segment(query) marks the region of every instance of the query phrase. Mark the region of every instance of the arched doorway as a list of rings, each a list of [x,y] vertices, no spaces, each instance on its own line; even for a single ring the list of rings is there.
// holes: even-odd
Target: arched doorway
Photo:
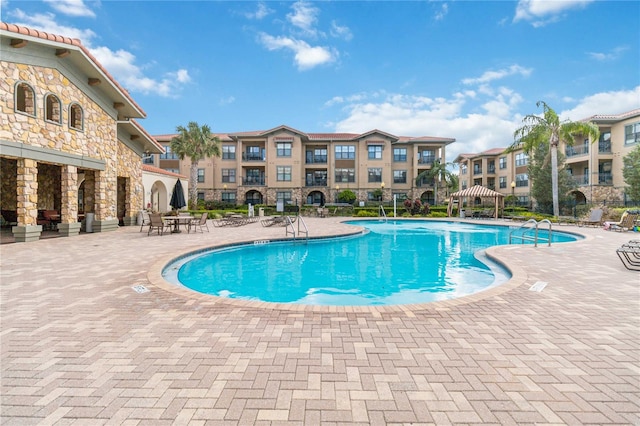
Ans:
[[[158,180],[153,183],[151,188],[151,192],[150,199],[146,201],[146,205],[147,209],[151,208],[150,209],[155,212],[164,212],[168,211],[168,190],[164,182]]]
[[[245,195],[245,204],[253,204],[251,205],[263,204],[263,196],[259,191],[255,190],[250,190],[252,191],[248,191]]]
[[[324,194],[320,191],[311,191],[307,196],[306,204],[313,204],[324,205],[325,203],[325,198]],[[337,203],[337,198],[336,201]]]
[[[428,203],[429,205],[433,206],[435,203],[434,191],[432,190],[428,190],[423,192],[420,196],[420,201],[424,204]]]

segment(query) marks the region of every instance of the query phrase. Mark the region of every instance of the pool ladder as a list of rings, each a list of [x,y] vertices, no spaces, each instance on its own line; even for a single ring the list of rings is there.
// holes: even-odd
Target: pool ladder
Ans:
[[[521,244],[532,241],[535,247],[537,247],[539,241],[546,242],[548,246],[551,246],[552,226],[551,222],[547,219],[544,219],[539,222],[532,218],[518,228],[511,230],[509,234],[509,244],[511,244],[514,239],[520,240]],[[548,231],[547,238],[541,237],[539,235],[539,227],[543,224],[548,224]],[[527,232],[534,230],[534,235],[527,235]],[[520,235],[514,235],[514,233],[520,231],[521,231]]]
[[[300,235],[304,233],[304,242],[308,242],[308,228],[302,216],[298,215],[297,218],[297,233],[296,228],[293,223],[290,216],[285,216],[286,232],[286,236],[290,236],[288,235],[291,234],[294,240],[299,240]],[[295,236],[298,235],[298,238]]]
[[[380,220],[386,222],[388,221],[385,210],[383,206],[384,205],[380,205],[379,208],[379,216]]]

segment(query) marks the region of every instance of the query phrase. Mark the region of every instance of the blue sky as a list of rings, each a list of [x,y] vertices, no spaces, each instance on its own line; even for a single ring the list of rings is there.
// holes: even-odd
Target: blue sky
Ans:
[[[634,1],[387,1],[260,2],[240,1],[101,1],[61,0],[29,1],[1,0],[3,21],[80,39],[148,114],[141,124],[153,135],[174,133],[176,126],[196,121],[220,133],[269,129],[282,124],[307,132],[364,132],[376,128],[396,135],[454,137],[458,141],[447,148],[447,161],[452,161],[457,154],[510,145],[524,115],[540,112],[535,103],[543,99],[564,118],[577,120],[596,114],[617,114],[640,107],[640,2]]]

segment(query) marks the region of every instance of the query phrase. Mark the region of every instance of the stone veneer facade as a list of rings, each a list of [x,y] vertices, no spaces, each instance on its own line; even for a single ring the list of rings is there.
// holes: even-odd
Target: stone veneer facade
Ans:
[[[0,93],[4,94],[4,102],[0,103],[0,139],[40,148],[50,151],[96,160],[104,163],[104,170],[83,170],[85,175],[92,175],[90,179],[85,179],[85,212],[95,213],[94,232],[116,229],[118,224],[117,211],[117,177],[126,178],[126,194],[123,201],[128,223],[133,223],[142,203],[141,178],[142,174],[140,156],[118,139],[116,118],[118,114],[107,112],[81,89],[56,69],[4,61],[0,61]],[[3,170],[7,162],[3,160],[1,204],[3,209],[16,209],[18,214],[18,228],[37,227],[37,210],[59,208],[61,215],[61,232],[72,236],[79,231],[78,214],[78,167],[67,164],[52,165],[25,158],[16,158],[16,179],[10,177],[11,170]],[[26,82],[35,92],[35,115],[17,112],[15,108],[15,89],[18,82]],[[45,120],[44,99],[47,94],[53,94],[59,98],[62,107],[60,124]],[[83,113],[83,130],[77,130],[69,126],[69,107],[72,102],[81,106]],[[24,241],[35,239],[34,234],[39,237],[40,229],[19,230],[31,234]]]

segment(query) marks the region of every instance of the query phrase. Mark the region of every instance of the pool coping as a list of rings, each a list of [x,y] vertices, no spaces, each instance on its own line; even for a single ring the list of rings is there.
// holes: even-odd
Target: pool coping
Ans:
[[[288,303],[280,303],[235,299],[201,293],[166,281],[162,274],[167,265],[174,261],[196,253],[227,247],[252,244],[258,241],[265,241],[264,237],[240,241],[230,244],[215,244],[192,248],[181,253],[165,256],[153,264],[147,273],[147,278],[150,284],[181,297],[185,297],[206,304],[224,304],[242,307],[300,312],[334,313],[365,312],[373,314],[393,313],[404,312],[411,316],[412,311],[429,309],[436,310],[446,310],[459,306],[498,296],[506,292],[516,289],[528,281],[529,275],[526,270],[513,262],[509,262],[509,255],[512,250],[532,249],[539,250],[551,249],[555,246],[540,245],[536,247],[532,245],[517,244],[493,246],[484,249],[487,257],[507,269],[511,275],[510,279],[501,284],[492,286],[473,294],[451,299],[411,304],[395,305],[358,306],[346,305],[308,305]],[[408,218],[393,218],[389,220],[413,221],[420,220],[497,226],[517,228],[514,224],[492,222],[480,223],[476,220],[451,220],[451,218],[422,218],[418,219]],[[308,239],[323,239],[350,236],[364,232],[365,228],[345,222],[352,222],[372,220],[374,218],[346,218],[341,223],[358,228],[352,232],[330,234],[319,237],[312,237]],[[561,230],[557,232],[576,235],[582,238],[574,241],[560,243],[569,245],[584,243],[593,240],[593,236],[578,232]],[[268,240],[281,242],[294,241],[294,238],[277,238]]]

